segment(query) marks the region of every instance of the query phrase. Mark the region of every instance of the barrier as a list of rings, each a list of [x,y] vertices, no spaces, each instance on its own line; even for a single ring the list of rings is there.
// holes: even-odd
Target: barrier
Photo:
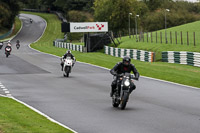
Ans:
[[[162,60],[163,62],[174,63],[183,64],[195,66],[200,67],[200,53],[194,52],[187,52],[183,51],[179,52],[173,51],[164,51],[166,52],[162,52]]]
[[[147,62],[154,62],[154,58],[155,56],[154,52],[145,51],[141,50],[133,49],[127,49],[117,48],[106,46],[104,46],[104,53],[110,55],[117,57],[119,57],[123,58],[124,56],[128,56],[133,59]]]
[[[83,46],[81,45],[74,45],[76,44],[62,42],[54,41],[53,45],[56,47],[68,49],[75,51],[83,52]]]

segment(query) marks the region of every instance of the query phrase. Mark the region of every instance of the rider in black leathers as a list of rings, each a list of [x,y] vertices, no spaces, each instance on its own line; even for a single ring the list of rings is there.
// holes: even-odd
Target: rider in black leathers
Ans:
[[[130,63],[132,62],[131,61],[130,57],[124,57],[122,61],[122,62],[117,63],[110,71],[111,74],[115,76],[116,76],[114,80],[111,85],[111,91],[110,96],[112,97],[113,95],[116,90],[117,86],[117,82],[119,82],[118,84],[119,86],[121,81],[117,79],[121,78],[120,77],[120,74],[126,73],[130,73],[132,71],[134,73],[136,81],[137,80],[139,79],[139,74],[134,65]],[[133,84],[135,83],[131,83],[131,90],[130,88],[131,92],[130,93],[137,87]],[[120,93],[120,90],[117,91]],[[117,87],[119,88],[122,86]]]
[[[72,60],[75,60],[75,58],[72,54],[70,50],[68,50],[63,56],[62,58],[65,59],[68,57],[71,57]],[[60,69],[63,71],[64,62],[62,60],[61,65],[62,68]],[[74,62],[73,65],[71,66],[74,66]]]

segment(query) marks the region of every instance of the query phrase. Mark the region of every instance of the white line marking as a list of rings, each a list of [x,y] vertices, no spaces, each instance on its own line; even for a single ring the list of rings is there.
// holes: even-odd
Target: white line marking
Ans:
[[[149,77],[143,76],[139,76],[141,77],[154,80],[163,82],[177,85],[185,87],[188,87],[196,90],[200,90],[200,88],[187,85],[185,85],[173,82],[159,79]],[[110,69],[103,67],[88,63],[77,61],[77,62],[89,65],[93,66],[107,70],[111,70]],[[59,58],[61,57],[51,54],[42,52],[38,50],[34,49],[30,47],[30,43],[29,45],[29,49],[30,48],[35,51],[45,54],[49,55]]]
[[[3,89],[6,87],[2,86],[0,87]]]
[[[79,133],[74,130],[68,127],[63,124],[62,124],[59,122],[53,119],[40,111],[29,105],[13,97],[9,97],[16,101],[22,104],[36,112],[41,115],[45,117],[49,120],[53,122],[58,124],[59,125],[65,128],[70,130],[75,133]]]
[[[36,112],[44,116],[51,121],[60,125],[68,129],[69,129],[75,133],[77,133],[77,132],[66,126],[56,121],[45,114],[41,112],[27,104],[14,98],[14,97],[11,98],[23,104]],[[143,76],[140,77],[142,77],[155,80],[169,83],[178,85],[192,88],[196,89],[200,89],[200,88],[192,87],[193,86],[188,86],[176,83],[163,80],[155,79],[156,78],[151,78]],[[61,57],[51,54],[42,52],[38,50],[34,49],[30,47],[30,43],[28,46],[28,47],[33,50],[38,52],[41,53],[53,56],[59,58]],[[77,62],[90,65],[93,66],[107,70],[111,70],[110,69],[103,67],[87,63],[78,61]],[[46,25],[44,32],[43,30],[43,34],[41,35],[43,35],[45,31],[47,26]],[[39,39],[35,41],[36,43]]]
[[[7,97],[12,97],[12,95],[10,94],[6,94]]]
[[[1,97],[7,97],[7,96],[0,94]]]
[[[7,91],[9,89],[4,88],[6,89],[3,89],[3,91]]]
[[[69,130],[70,130],[75,133],[79,133],[74,130],[59,122],[51,118],[45,114],[40,111],[25,103],[11,96],[10,98],[11,98],[16,101],[22,104],[36,112],[45,117],[51,121],[58,124],[59,125]],[[43,33],[38,40],[34,41],[36,42],[42,37],[46,29],[47,25],[47,24],[46,20],[42,18],[46,23],[46,26],[43,32]],[[37,51],[41,53],[41,52],[30,47],[30,43],[28,46],[28,47],[35,51]],[[4,97],[6,97],[5,95]]]
[[[3,87],[5,85],[0,84],[0,87]]]
[[[7,94],[11,93],[9,91],[5,91],[6,95]]]

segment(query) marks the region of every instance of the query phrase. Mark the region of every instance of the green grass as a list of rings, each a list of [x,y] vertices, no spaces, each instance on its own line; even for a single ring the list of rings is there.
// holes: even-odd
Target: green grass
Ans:
[[[68,132],[64,129],[55,124],[50,122],[43,117],[34,112],[20,104],[17,103],[10,99],[6,98],[0,98],[0,132],[6,133],[31,132],[45,133],[45,132],[49,133],[60,132]],[[151,63],[147,62],[143,62],[136,60],[132,60],[132,61],[141,75],[174,82],[192,86],[200,87],[200,68],[191,66],[177,64],[173,64],[158,62]],[[33,13],[45,18],[48,23],[48,26],[42,38],[37,42],[30,46],[34,48],[44,52],[49,53],[56,55],[61,56],[66,52],[66,49],[61,48],[57,48],[53,46],[53,41],[58,38],[62,38],[63,34],[61,31],[61,27],[60,22],[55,15],[51,14]],[[117,62],[121,61],[121,58],[119,58],[103,54],[102,52],[84,53],[76,52],[78,51],[72,51],[78,61],[85,62],[97,65],[108,68],[112,68]],[[166,46],[167,48],[163,48],[164,51],[171,48]],[[148,49],[148,47],[146,48],[141,44],[142,49]],[[159,47],[154,49],[160,49]],[[135,47],[139,50],[140,48]],[[152,44],[147,44],[150,46]],[[129,40],[131,39],[126,39]],[[153,45],[152,48],[153,50]]]
[[[50,121],[44,117],[35,112],[21,104],[20,104],[9,98],[0,97],[0,133],[68,133],[72,132]],[[63,34],[58,34],[61,36],[56,36],[56,31],[60,31],[60,27],[56,25],[54,25],[54,21],[58,23],[59,23],[59,21],[55,15],[45,14],[40,15],[45,18],[46,18],[49,28],[51,25],[50,31],[47,29],[46,31],[51,32],[47,35],[46,33],[43,37],[44,42],[48,43],[52,45],[52,40],[49,41],[48,37],[51,35],[55,36],[55,39],[60,37],[61,39],[62,35]],[[51,15],[51,19],[49,19],[50,17]],[[44,43],[43,44],[42,46],[44,46]]]
[[[156,61],[161,61],[161,52],[164,51],[185,51],[196,52],[200,52],[200,29],[197,27],[200,27],[200,21],[198,21],[191,23],[182,25],[167,29],[168,36],[167,34],[167,36],[168,44],[165,43],[165,30],[156,31],[158,36],[157,39],[157,44],[156,41],[156,32],[152,32],[153,40],[153,42],[151,42],[151,34],[147,42],[147,34],[144,34],[144,43],[142,39],[140,42],[136,42],[136,37],[131,36],[131,38],[130,38],[127,36],[121,38],[121,41],[119,37],[118,39],[121,43],[118,47],[122,48],[137,49],[155,52],[156,56]],[[196,45],[194,46],[193,32],[197,33],[196,34]],[[183,44],[181,44],[180,30],[181,32],[182,30],[183,40]],[[187,30],[189,33],[189,45],[187,45]],[[169,36],[170,30],[172,33],[172,45],[170,42],[170,34]],[[177,40],[178,44],[176,44],[175,37],[175,31],[177,31]],[[162,32],[162,44],[160,41],[160,32]],[[112,46],[114,46],[113,43]]]
[[[21,27],[21,22],[18,17],[15,18],[14,29],[11,35],[3,39],[4,40],[8,39],[12,37],[17,34],[18,30],[19,31]],[[8,32],[10,29],[8,30],[9,29],[4,29],[4,30],[0,32],[0,35],[2,35]]]
[[[135,65],[141,75],[155,78],[174,82],[197,87],[200,87],[200,68],[191,66],[176,64],[172,64],[160,62],[148,63],[150,62],[143,62],[135,60],[131,60]],[[108,68],[112,68],[117,62],[121,61],[121,58],[114,57],[107,55],[103,54],[102,52],[82,53],[76,51],[72,51],[78,61],[85,62],[92,64],[93,64]],[[31,45],[31,47],[32,47],[39,50],[43,52],[50,53],[58,56],[62,56],[66,51],[66,49],[54,47],[52,41],[56,38],[50,34],[49,35],[49,31],[51,34],[51,25],[52,21],[49,25],[48,23],[47,31],[44,33],[44,37],[48,35],[49,41],[49,43],[46,43],[45,38],[43,38],[43,37],[37,42]],[[61,22],[57,21],[57,23],[54,23],[54,26],[58,25],[59,27]],[[58,36],[62,34],[60,30],[59,30],[55,36]],[[163,52],[167,50],[163,48]],[[52,15],[51,17],[46,19],[51,19]]]
[[[72,132],[50,121],[46,118],[42,116],[23,105],[9,98],[1,97],[0,98],[0,133],[70,133]]]

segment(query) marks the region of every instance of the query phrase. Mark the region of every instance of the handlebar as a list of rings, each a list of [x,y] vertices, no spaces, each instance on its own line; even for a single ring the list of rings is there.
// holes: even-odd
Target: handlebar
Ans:
[[[121,73],[123,74],[115,74],[114,76],[118,77],[122,77],[126,74]],[[131,75],[131,79],[138,80],[140,79],[138,78],[136,78],[132,73]]]

